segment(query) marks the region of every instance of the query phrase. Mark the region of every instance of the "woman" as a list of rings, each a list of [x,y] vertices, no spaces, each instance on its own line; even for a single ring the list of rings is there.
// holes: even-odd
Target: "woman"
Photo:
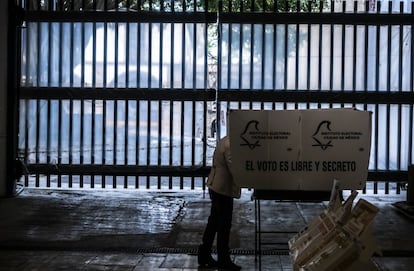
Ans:
[[[232,223],[233,201],[234,198],[240,198],[241,190],[234,182],[231,172],[231,159],[229,138],[226,136],[218,143],[214,152],[212,168],[207,180],[207,184],[211,201],[211,210],[202,240],[203,242],[199,247],[198,261],[199,265],[203,267],[220,268],[237,271],[242,269],[231,261],[229,247],[229,240]],[[217,247],[218,261],[214,260],[211,254],[212,246],[217,232]]]

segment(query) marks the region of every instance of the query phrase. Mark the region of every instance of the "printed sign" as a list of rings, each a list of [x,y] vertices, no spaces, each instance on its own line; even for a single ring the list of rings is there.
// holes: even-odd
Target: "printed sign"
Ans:
[[[367,175],[370,151],[371,129],[371,112],[352,109],[312,109],[310,110],[279,110],[274,111],[266,110],[262,111],[250,110],[231,110],[229,114],[229,130],[230,144],[232,156],[232,165],[231,169],[238,185],[245,188],[289,190],[330,191],[334,179],[340,180],[341,189],[360,189],[364,187]]]

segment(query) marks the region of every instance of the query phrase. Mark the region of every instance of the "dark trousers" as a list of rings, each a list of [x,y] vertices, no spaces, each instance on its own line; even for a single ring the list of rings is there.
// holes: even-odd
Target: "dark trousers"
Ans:
[[[233,198],[219,194],[211,190],[209,190],[210,197],[211,201],[211,209],[210,214],[206,228],[203,237],[203,245],[207,250],[211,250],[216,234],[217,232],[217,247],[218,261],[226,261],[230,259],[229,250],[229,241],[230,233],[232,222],[233,202]]]

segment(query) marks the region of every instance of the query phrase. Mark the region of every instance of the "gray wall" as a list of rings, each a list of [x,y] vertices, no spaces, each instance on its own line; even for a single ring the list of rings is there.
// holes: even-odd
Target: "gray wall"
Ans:
[[[4,197],[6,194],[6,154],[7,138],[6,134],[7,122],[6,123],[7,115],[7,49],[7,39],[8,31],[7,33],[8,19],[8,5],[9,1],[0,1],[0,197]]]

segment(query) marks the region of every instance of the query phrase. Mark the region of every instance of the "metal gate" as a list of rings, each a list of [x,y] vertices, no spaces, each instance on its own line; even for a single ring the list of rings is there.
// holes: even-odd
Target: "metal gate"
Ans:
[[[204,180],[208,173],[216,140],[225,134],[227,110],[235,108],[274,109],[353,107],[373,111],[372,151],[368,179],[373,182],[374,191],[380,187],[388,194],[390,187],[400,188],[396,183],[406,181],[407,169],[413,158],[413,84],[414,64],[413,3],[409,1],[326,1],[266,0],[260,1],[66,0],[18,0],[23,10],[24,25],[21,29],[18,93],[20,99],[18,148],[20,157],[27,163],[31,175],[25,178],[25,186],[42,187],[191,189],[204,188]]]

